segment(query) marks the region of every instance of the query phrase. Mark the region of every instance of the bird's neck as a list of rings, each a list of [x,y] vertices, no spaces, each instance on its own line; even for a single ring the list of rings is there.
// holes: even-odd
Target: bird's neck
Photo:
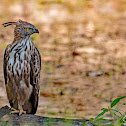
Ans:
[[[14,38],[13,43],[18,43],[26,39],[31,39],[30,36],[23,36],[16,34],[18,35],[14,35]]]
[[[16,51],[19,50],[17,51],[21,50],[19,51],[23,50],[27,51],[28,50],[32,50],[32,49],[34,45],[32,42],[31,38],[29,37],[24,38],[26,39],[20,39],[22,40],[18,41],[17,40],[11,44],[11,51],[14,50],[12,51]]]

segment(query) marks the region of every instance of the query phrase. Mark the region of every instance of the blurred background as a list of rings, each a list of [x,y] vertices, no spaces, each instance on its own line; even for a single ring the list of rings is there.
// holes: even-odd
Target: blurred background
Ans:
[[[88,118],[97,116],[101,108],[109,106],[113,99],[126,95],[126,0],[54,0],[28,0],[30,1],[22,0],[0,0],[0,106],[9,105],[7,100],[3,76],[3,57],[6,46],[13,41],[13,34],[14,26],[3,28],[1,24],[10,21],[16,21],[19,19],[27,21],[35,25],[39,29],[40,33],[31,36],[34,43],[40,51],[42,59],[42,65],[40,87],[40,96],[38,110],[36,114],[38,115],[52,117],[77,118]],[[126,111],[126,106],[122,105],[126,100],[124,99],[117,105],[122,111]]]

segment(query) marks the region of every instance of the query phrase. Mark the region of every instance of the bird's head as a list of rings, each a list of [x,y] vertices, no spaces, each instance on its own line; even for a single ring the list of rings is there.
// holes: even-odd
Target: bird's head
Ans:
[[[5,28],[6,27],[10,25],[16,25],[16,26],[14,30],[14,36],[17,37],[26,38],[24,37],[29,36],[33,34],[34,33],[39,33],[39,30],[33,25],[32,24],[25,21],[23,21],[19,19],[17,22],[9,22],[2,24]]]

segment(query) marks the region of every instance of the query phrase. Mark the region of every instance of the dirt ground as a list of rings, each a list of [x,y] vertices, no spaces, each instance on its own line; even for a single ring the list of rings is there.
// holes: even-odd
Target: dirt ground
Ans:
[[[110,106],[111,101],[118,97],[126,95],[126,12],[125,5],[126,7],[126,2],[122,0],[120,1],[117,0],[113,2],[112,0],[108,1],[87,0],[72,0],[64,1],[60,0],[54,1],[39,1],[31,0],[28,2],[20,1],[18,2],[14,1],[11,3],[7,0],[5,2],[1,2],[0,7],[0,24],[10,21],[15,21],[19,19],[25,20],[35,25],[39,30],[41,34],[36,34],[32,36],[33,42],[38,48],[41,54],[42,60],[42,65],[40,87],[40,97],[37,115],[56,117],[75,118],[88,118],[97,116],[97,114],[101,112],[101,108]],[[7,45],[13,41],[13,32],[14,26],[4,28],[0,25],[0,87],[0,107],[5,105],[9,105],[6,97],[6,93],[4,84],[3,73],[3,59],[4,51]],[[123,111],[121,112],[126,111],[126,107],[122,104],[126,101],[124,98],[117,106]]]

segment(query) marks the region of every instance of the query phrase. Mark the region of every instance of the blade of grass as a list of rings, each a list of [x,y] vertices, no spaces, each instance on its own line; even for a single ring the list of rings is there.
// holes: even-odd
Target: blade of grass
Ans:
[[[124,97],[120,97],[114,100],[111,104],[111,108],[117,104],[120,100],[126,97],[126,96],[122,96]]]
[[[105,108],[100,109],[103,110],[95,119],[97,119],[103,115],[105,114],[103,113],[105,113],[109,110]]]

